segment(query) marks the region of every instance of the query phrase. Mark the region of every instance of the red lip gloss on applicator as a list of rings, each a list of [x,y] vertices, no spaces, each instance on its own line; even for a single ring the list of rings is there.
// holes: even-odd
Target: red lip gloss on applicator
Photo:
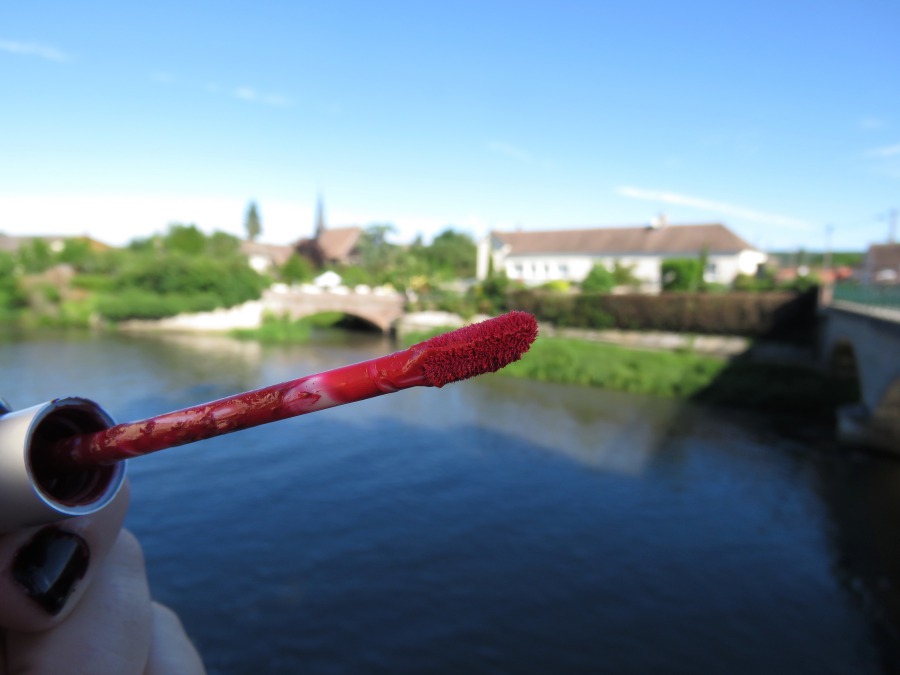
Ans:
[[[417,386],[438,387],[500,369],[522,357],[538,335],[535,317],[523,312],[512,312],[432,338],[396,353],[143,420],[116,425],[97,404],[82,398],[61,399],[0,417],[0,532],[100,510],[113,498],[124,480],[124,460],[172,447]]]

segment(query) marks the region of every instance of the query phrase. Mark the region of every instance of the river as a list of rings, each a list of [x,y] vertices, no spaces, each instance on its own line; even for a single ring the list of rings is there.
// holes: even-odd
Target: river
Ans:
[[[540,384],[492,375],[438,389],[411,390],[159,453],[128,463],[134,498],[127,523],[144,545],[154,595],[177,610],[213,673],[576,673],[883,673],[900,671],[900,461],[841,450],[819,429],[788,420],[577,387]],[[286,348],[212,337],[44,335],[0,343],[4,396],[15,409],[63,395],[92,397],[120,421],[141,418],[375,356],[393,349],[381,338],[356,338]]]

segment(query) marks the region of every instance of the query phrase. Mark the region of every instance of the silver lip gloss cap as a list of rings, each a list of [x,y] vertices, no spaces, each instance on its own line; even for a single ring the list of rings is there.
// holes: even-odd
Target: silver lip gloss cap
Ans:
[[[12,413],[4,402],[0,399],[0,533],[51,522],[69,517],[91,514],[103,508],[116,496],[125,478],[125,462],[104,466],[60,470],[49,462],[48,450],[58,439],[109,428],[115,424],[110,415],[94,402],[82,397],[61,398]]]

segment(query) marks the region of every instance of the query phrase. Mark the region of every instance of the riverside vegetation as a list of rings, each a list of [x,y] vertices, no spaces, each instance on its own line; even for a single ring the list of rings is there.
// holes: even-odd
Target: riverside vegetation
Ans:
[[[526,289],[499,274],[459,291],[458,280],[474,277],[475,244],[468,236],[448,228],[427,245],[418,240],[408,247],[388,243],[389,225],[368,227],[360,241],[357,263],[334,268],[348,284],[390,285],[408,294],[410,310],[442,310],[465,316],[522,309],[558,326],[723,333],[760,338],[783,335],[804,341],[813,325],[808,295],[797,294],[800,286],[782,289],[782,295],[745,291],[774,289],[771,277],[735,280],[739,293],[703,284],[701,263],[691,259],[667,262],[667,292],[663,296],[611,295],[610,290],[635,284],[629,268],[616,264],[611,271],[597,265],[579,289],[560,281],[539,289]],[[305,282],[320,272],[296,254],[267,277],[253,271],[240,251],[240,239],[220,232],[207,236],[194,226],[175,224],[164,234],[136,240],[124,249],[97,250],[87,239],[68,239],[61,250],[53,251],[38,237],[15,253],[0,253],[0,319],[5,325],[23,328],[113,326],[119,321],[135,318],[148,319],[231,306],[256,298],[274,281]],[[837,404],[854,399],[853,387],[807,368],[724,360],[691,352],[638,350],[582,340],[540,337],[527,358],[503,370],[505,375],[670,397],[693,398],[709,402],[791,412],[830,413]],[[297,321],[269,316],[259,330],[238,332],[239,337],[270,342],[307,342],[314,328],[332,325],[342,317],[334,314]],[[406,341],[428,338],[408,335]]]

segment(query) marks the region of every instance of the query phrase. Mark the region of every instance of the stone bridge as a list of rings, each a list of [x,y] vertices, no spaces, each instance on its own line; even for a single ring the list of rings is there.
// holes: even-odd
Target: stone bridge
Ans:
[[[375,326],[384,332],[390,332],[395,323],[403,316],[405,299],[401,294],[374,290],[367,292],[356,292],[344,288],[332,289],[299,289],[267,290],[263,296],[263,305],[266,312],[296,319],[324,312],[339,312],[362,320]]]
[[[900,310],[877,308],[850,302],[833,301],[824,311],[824,322],[821,340],[822,365],[833,372],[857,375],[861,397],[859,404],[840,409],[838,416],[839,435],[845,440],[862,443],[900,455]]]

